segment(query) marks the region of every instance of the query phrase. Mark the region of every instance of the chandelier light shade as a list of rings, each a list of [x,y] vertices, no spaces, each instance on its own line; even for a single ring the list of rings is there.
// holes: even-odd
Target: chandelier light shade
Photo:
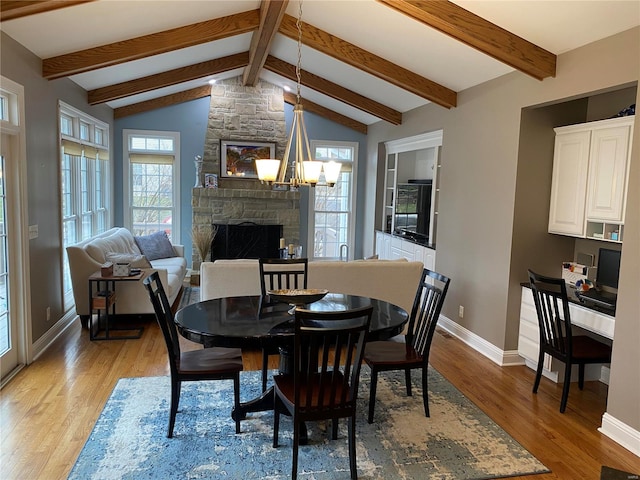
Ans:
[[[279,185],[289,185],[292,189],[296,189],[300,186],[314,186],[318,184],[322,170],[324,169],[326,185],[331,187],[337,182],[340,172],[341,166],[340,162],[323,162],[313,160],[310,149],[303,116],[303,107],[300,100],[301,80],[300,74],[301,70],[301,56],[302,34],[301,26],[302,8],[302,1],[300,1],[298,18],[296,24],[298,31],[298,56],[296,68],[297,86],[297,93],[292,126],[287,142],[283,159],[262,159],[256,160],[256,169],[258,177],[263,183]],[[290,156],[293,148],[294,155],[289,180],[286,179]]]

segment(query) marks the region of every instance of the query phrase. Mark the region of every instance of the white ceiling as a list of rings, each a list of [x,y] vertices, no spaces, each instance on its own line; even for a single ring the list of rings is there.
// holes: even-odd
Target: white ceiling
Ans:
[[[510,67],[406,16],[374,0],[304,0],[302,17],[304,21],[457,92],[513,71]],[[259,8],[260,0],[227,1],[223,0],[139,0],[135,1],[102,0],[2,22],[1,30],[43,59],[190,24]],[[539,0],[453,0],[456,4],[513,33],[557,55],[592,42],[640,25],[640,0],[575,0],[561,1]],[[69,77],[86,91],[249,50],[252,35],[248,33],[225,39]],[[401,112],[425,105],[429,101],[310,48],[302,46],[302,68]],[[302,86],[301,94],[305,98],[365,124],[377,122],[378,118]],[[204,78],[110,102],[109,106],[116,108],[201,86],[210,79]],[[291,64],[297,61],[297,43],[277,33],[271,48],[271,54]],[[263,69],[260,77],[272,83],[294,87],[293,82]],[[298,1],[292,0],[286,10],[289,15],[298,17]],[[242,75],[241,68],[215,76],[219,79]]]

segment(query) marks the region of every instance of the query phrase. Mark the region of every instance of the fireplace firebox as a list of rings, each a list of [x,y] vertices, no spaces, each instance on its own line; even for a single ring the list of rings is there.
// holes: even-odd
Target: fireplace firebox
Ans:
[[[266,258],[279,258],[280,240],[283,236],[283,225],[262,225],[251,222],[243,222],[238,224],[213,224],[213,228],[218,230],[211,245],[211,261],[218,259],[228,259],[247,258],[251,259]]]

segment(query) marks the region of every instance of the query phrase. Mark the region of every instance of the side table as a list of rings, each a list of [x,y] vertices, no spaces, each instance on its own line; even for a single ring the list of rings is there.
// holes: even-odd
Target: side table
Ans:
[[[137,339],[141,337],[144,327],[124,327],[117,328],[109,324],[116,319],[116,304],[117,300],[116,291],[116,283],[121,282],[136,282],[141,280],[146,275],[142,272],[125,277],[115,276],[102,276],[101,271],[97,271],[88,278],[89,286],[89,303],[90,307],[89,326],[90,340],[108,340]],[[96,315],[96,326],[94,332],[93,318],[94,320],[94,311]],[[104,328],[101,327],[104,322]],[[104,334],[100,335],[102,331]]]

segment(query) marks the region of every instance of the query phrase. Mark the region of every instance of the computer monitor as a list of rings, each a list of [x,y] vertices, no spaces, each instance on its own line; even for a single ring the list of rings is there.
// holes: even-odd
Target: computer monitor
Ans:
[[[618,288],[618,284],[620,265],[621,251],[602,248],[599,251],[597,270],[596,283],[600,286],[605,286],[616,289]]]

